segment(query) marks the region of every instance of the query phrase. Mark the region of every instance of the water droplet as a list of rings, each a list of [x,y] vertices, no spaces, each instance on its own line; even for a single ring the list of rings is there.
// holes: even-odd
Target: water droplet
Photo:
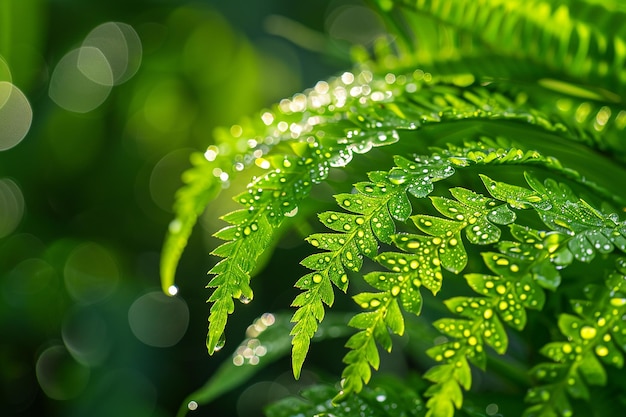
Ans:
[[[284,213],[284,216],[287,217],[293,217],[297,215],[298,211],[298,207],[296,206],[295,208],[288,212]]]
[[[219,338],[215,346],[214,351],[217,352],[221,350],[225,345],[226,339],[225,341],[225,336],[223,333]]]
[[[399,168],[394,168],[389,172],[388,177],[389,181],[397,185],[403,184],[407,179],[407,173],[403,170]]]
[[[599,345],[595,347],[595,352],[598,356],[603,357],[607,356],[609,353],[609,351],[607,347],[602,345]]]
[[[612,306],[619,307],[626,305],[626,298],[613,298],[609,301]]]
[[[168,287],[167,291],[168,295],[173,296],[177,294],[178,292],[178,287],[174,285],[172,285]]]
[[[276,320],[275,316],[273,314],[269,313],[264,313],[261,317],[261,321],[264,325],[268,327],[274,324]]]
[[[314,274],[312,278],[314,283],[318,284],[321,283],[323,278],[321,274]]]
[[[588,340],[592,339],[596,336],[597,332],[595,328],[590,326],[585,326],[581,328],[580,333],[581,338]]]
[[[187,406],[190,411],[195,411],[198,407],[198,403],[195,401],[190,401]]]
[[[243,304],[248,304],[250,303],[252,299],[245,296],[246,295],[242,295],[239,297],[239,301]]]
[[[376,401],[381,402],[385,401],[387,397],[384,394],[380,394],[376,396]]]

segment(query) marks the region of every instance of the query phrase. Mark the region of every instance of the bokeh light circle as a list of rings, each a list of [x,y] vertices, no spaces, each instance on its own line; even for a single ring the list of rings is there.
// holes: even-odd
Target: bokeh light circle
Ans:
[[[260,381],[250,386],[242,392],[237,401],[236,405],[237,409],[237,413],[239,417],[244,417],[252,415],[258,415],[260,410],[268,404],[272,403],[286,397],[290,394],[289,390],[283,385],[276,382],[266,381]]]
[[[114,74],[109,61],[102,51],[98,48],[89,46],[84,46],[78,49],[77,67],[82,74],[90,80],[98,84],[105,86],[114,86]]]
[[[7,150],[15,146],[22,141],[30,129],[32,123],[33,113],[31,106],[28,100],[21,90],[9,82],[5,81],[0,81],[0,151]]]
[[[118,85],[130,79],[139,69],[142,59],[142,46],[141,41],[137,33],[130,25],[118,22],[107,22],[96,27],[88,34],[82,44],[83,48],[95,48],[101,51],[107,62],[113,78],[109,80],[101,77],[97,71],[93,71],[94,66],[87,57],[79,56],[78,67],[88,78],[97,83],[104,85]]]
[[[103,80],[108,79],[112,85],[113,74],[108,61],[104,55],[97,47],[83,47],[69,52],[58,62],[51,75],[48,94],[55,103],[66,110],[79,113],[85,113],[93,110],[102,104],[110,94],[112,86],[95,82],[86,75],[84,71],[94,77],[97,73],[97,78]],[[83,62],[83,71],[78,66],[79,59],[85,61],[88,57],[91,61],[88,65]]]
[[[11,73],[10,68],[5,59],[1,56],[0,57],[0,81],[3,81],[11,83],[12,81],[12,77]],[[0,103],[0,107],[1,107],[3,103],[1,101]]]
[[[183,184],[181,177],[182,173],[189,167],[189,156],[192,150],[185,148],[170,152],[158,161],[155,165],[150,176],[149,185],[150,194],[154,203],[161,209],[167,212],[172,212],[172,208],[174,204],[174,197],[177,191]]]
[[[88,382],[90,377],[90,369],[80,364],[74,360],[65,347],[59,345],[55,345],[44,350],[39,356],[36,363],[36,375],[40,386],[46,395],[50,398],[57,400],[66,400],[74,398],[81,394]]]
[[[326,21],[327,30],[331,37],[341,40],[347,41],[353,44],[370,45],[377,39],[386,33],[384,27],[381,17],[369,8],[364,6],[354,5],[345,5],[337,8],[331,12]]]
[[[5,179],[0,179],[0,238],[6,237],[14,231],[21,221],[24,213],[24,197],[18,185],[10,179],[3,178]]]
[[[174,345],[180,341],[186,332],[189,322],[189,310],[186,302],[179,297],[166,296],[162,291],[152,291],[137,298],[129,308],[128,317],[130,327],[134,335],[142,342],[147,345],[155,347],[169,347]]]
[[[7,304],[16,307],[27,305],[29,301],[37,300],[37,296],[48,295],[57,279],[57,275],[55,270],[50,264],[43,260],[38,258],[30,258],[24,260],[18,264],[7,274],[3,283],[3,295]]]
[[[96,366],[101,364],[107,357],[111,349],[111,333],[105,320],[102,315],[97,312],[87,308],[80,307],[75,309],[66,316],[62,326],[62,336],[64,344],[73,357],[79,362],[88,366]]]
[[[87,304],[94,303],[102,300],[112,294],[118,285],[119,277],[119,270],[113,255],[106,249],[98,244],[89,242],[81,245],[74,249],[67,259],[64,270],[64,278],[66,287],[68,292],[75,301]]]

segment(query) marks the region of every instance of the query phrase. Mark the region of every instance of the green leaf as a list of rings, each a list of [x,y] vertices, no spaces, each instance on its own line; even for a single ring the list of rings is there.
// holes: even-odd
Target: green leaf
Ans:
[[[584,355],[580,363],[580,371],[583,376],[588,384],[593,385],[605,385],[607,379],[606,372],[603,367],[598,360],[595,355],[590,353],[585,355]]]
[[[354,410],[368,410],[377,416],[384,417],[395,417],[400,415],[408,417],[424,417],[426,413],[424,403],[415,387],[415,382],[401,380],[396,377],[387,376],[373,380],[369,387],[364,388],[360,393],[347,396],[343,402],[331,402],[336,393],[335,387],[324,385],[317,385],[307,388],[297,397],[289,397],[271,405],[265,410],[268,417],[289,417],[321,415],[327,416],[346,417],[354,417]]]
[[[534,205],[540,205],[544,200],[536,193],[525,188],[495,181],[486,176],[481,174],[480,176],[488,192],[496,199],[508,203],[511,207],[519,209],[527,209]]]

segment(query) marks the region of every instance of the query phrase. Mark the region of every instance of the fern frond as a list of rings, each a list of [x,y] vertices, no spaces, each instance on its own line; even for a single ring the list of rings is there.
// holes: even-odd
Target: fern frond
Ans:
[[[592,260],[596,253],[610,254],[616,247],[622,252],[626,251],[626,234],[625,224],[619,220],[619,216],[615,212],[607,214],[600,212],[584,200],[577,197],[565,184],[561,184],[549,179],[542,183],[526,173],[526,179],[532,190],[497,182],[485,176],[481,176],[487,189],[494,198],[508,202],[512,207],[525,208],[533,207],[547,226],[554,230],[569,236],[567,240],[568,248],[576,259],[582,262],[588,262]]]
[[[212,171],[215,167],[211,166],[201,153],[193,153],[190,158],[193,166],[184,173],[183,180],[186,185],[177,190],[175,208],[176,218],[170,222],[166,238],[163,247],[160,265],[161,285],[164,293],[171,294],[170,288],[175,284],[175,271],[179,260],[183,252],[193,228],[197,220],[211,200],[217,196],[222,188],[222,183],[213,175]]]
[[[306,291],[296,297],[292,305],[300,308],[294,314],[293,320],[296,324],[291,332],[294,337],[292,359],[294,374],[298,376],[308,350],[309,342],[317,328],[317,323],[323,319],[323,304],[332,305],[334,299],[331,282],[345,293],[348,285],[348,278],[346,270],[357,271],[361,269],[363,257],[375,257],[378,250],[377,238],[384,242],[390,242],[395,229],[393,218],[404,221],[411,214],[411,206],[406,194],[407,186],[400,186],[403,182],[392,176],[392,173],[374,172],[369,174],[372,182],[364,182],[356,185],[357,194],[338,194],[336,199],[340,206],[356,214],[327,212],[320,215],[320,219],[325,226],[339,233],[322,233],[311,235],[307,239],[312,245],[328,251],[310,256],[302,261],[303,265],[315,271],[301,278],[295,286]],[[443,178],[452,174],[453,170],[449,166],[442,172],[433,174],[433,178]],[[425,172],[413,173],[430,185],[429,169]]]
[[[251,183],[248,190],[234,199],[247,208],[221,217],[233,225],[216,232],[215,237],[228,241],[215,249],[211,254],[225,258],[209,271],[214,277],[206,287],[216,287],[208,301],[213,302],[210,313],[207,346],[209,353],[213,353],[222,337],[228,316],[234,311],[233,298],[246,303],[253,299],[253,292],[249,285],[251,273],[256,266],[256,260],[266,249],[271,241],[275,228],[279,227],[285,216],[297,209],[299,203],[309,192],[312,181],[308,165],[312,164],[312,160],[285,156],[281,158],[270,158],[271,164],[278,167]]]
[[[293,364],[294,374],[298,376],[307,353],[310,339],[315,333],[318,322],[323,319],[323,305],[332,305],[334,298],[330,282],[345,292],[348,283],[345,269],[356,271],[360,270],[363,256],[373,258],[377,253],[376,239],[389,244],[395,230],[394,219],[405,222],[412,210],[407,194],[420,198],[427,196],[433,189],[433,182],[446,178],[454,173],[454,166],[463,167],[475,164],[498,164],[535,163],[558,167],[558,160],[542,158],[538,152],[526,152],[516,149],[503,150],[499,148],[492,150],[482,142],[473,144],[468,148],[451,148],[429,157],[415,157],[413,161],[400,157],[395,158],[396,166],[387,173],[375,172],[369,174],[371,181],[355,184],[357,194],[340,194],[335,198],[341,207],[356,214],[329,212],[320,215],[321,222],[339,234],[321,233],[310,236],[307,240],[313,245],[329,252],[312,255],[303,261],[303,265],[315,271],[301,278],[295,286],[304,290],[292,304],[299,308],[294,315]],[[435,293],[440,289],[441,273],[438,268],[430,267],[421,251],[428,250],[427,245],[437,248],[443,259],[434,261],[455,272],[462,270],[467,257],[461,246],[460,236],[456,232],[452,238],[444,236],[424,240],[424,245],[405,236],[393,240],[414,253],[420,262],[419,277],[429,289]],[[489,207],[489,217],[504,224],[511,215],[501,208]],[[476,218],[472,217],[459,228],[476,223]],[[385,255],[380,255],[378,259],[385,265],[391,262],[383,259]],[[351,381],[349,374],[344,374],[346,380]],[[413,313],[419,313],[419,309],[410,309]],[[488,221],[477,225],[489,225]],[[352,356],[347,361],[357,358]]]
[[[480,85],[473,79],[448,77],[438,78],[419,70],[404,74],[375,75],[368,69],[357,74],[347,73],[328,82],[320,82],[313,88],[283,101],[272,109],[233,127],[230,131],[218,130],[219,145],[211,145],[205,154],[195,153],[192,158],[194,166],[183,175],[185,186],[178,191],[175,206],[176,217],[166,238],[161,265],[162,285],[166,291],[173,284],[176,266],[198,217],[206,207],[234,177],[253,166],[267,169],[266,155],[271,152],[277,157],[283,155],[317,159],[310,169],[312,183],[323,181],[330,167],[347,165],[355,155],[366,153],[373,148],[393,144],[401,138],[399,132],[416,130],[424,126],[450,123],[462,120],[507,120],[535,126],[547,132],[557,133],[574,141],[601,142],[596,137],[598,132],[583,117],[584,127],[576,124],[577,117],[568,119],[568,124],[562,123],[558,118],[571,115],[551,108],[541,112],[523,102],[526,93],[503,90],[494,85]],[[608,131],[624,129],[626,117],[613,108],[615,123],[608,121],[603,132],[612,147],[617,147],[622,143]]]
[[[545,0],[538,0],[513,2],[509,1],[455,1],[401,0],[394,3],[400,7],[426,14],[446,24],[471,33],[485,44],[501,55],[523,57],[528,60],[548,67],[567,75],[572,79],[600,86],[623,95],[625,86],[626,74],[623,67],[626,60],[626,37],[605,20],[598,20],[598,14],[614,18],[618,15],[600,7],[592,8],[578,8],[578,12],[571,12],[576,8],[561,4],[557,5]]]
[[[482,255],[487,268],[498,275],[469,274],[465,276],[469,286],[482,297],[458,297],[447,300],[445,304],[451,312],[458,314],[463,318],[440,319],[434,323],[435,327],[454,340],[431,348],[427,353],[439,363],[425,374],[425,378],[435,383],[425,394],[430,397],[428,404],[431,416],[453,416],[453,410],[461,407],[463,395],[461,389],[468,390],[471,386],[471,376],[468,360],[483,370],[486,365],[485,345],[492,347],[498,354],[504,354],[508,346],[508,336],[503,326],[503,322],[520,331],[526,324],[526,309],[541,309],[545,301],[545,294],[529,273],[531,266],[522,264],[519,259],[496,253],[487,252]],[[436,414],[438,409],[448,410],[448,414]]]
[[[495,224],[506,225],[515,221],[515,215],[506,204],[499,204],[494,200],[462,188],[455,188],[450,191],[457,200],[452,200],[441,197],[432,197],[433,206],[444,215],[455,220],[448,220],[420,214],[411,218],[418,228],[430,236],[403,233],[391,236],[393,243],[407,253],[384,252],[373,259],[392,272],[376,272],[364,275],[365,281],[381,292],[359,294],[353,298],[361,308],[371,311],[356,316],[350,324],[360,330],[346,345],[350,350],[343,359],[347,365],[342,375],[342,391],[336,399],[344,398],[351,392],[357,392],[370,377],[370,366],[376,369],[379,360],[377,351],[373,347],[377,341],[386,350],[391,350],[391,340],[387,332],[403,334],[404,320],[398,305],[408,312],[416,315],[420,313],[422,301],[419,289],[422,285],[436,295],[442,284],[442,267],[454,273],[462,272],[467,262],[467,255],[462,243],[461,233],[464,229],[470,243],[485,245],[496,242],[500,239],[500,230]],[[415,156],[412,161],[396,156],[396,166],[388,172],[386,179],[379,173],[371,173],[369,177],[379,179],[379,184],[359,183],[356,187],[358,192],[354,198],[360,199],[362,193],[374,193],[376,197],[368,200],[368,208],[372,211],[378,197],[395,195],[406,199],[407,192],[419,198],[427,196],[433,189],[433,182],[452,175],[454,170],[478,164],[490,165],[509,164],[538,164],[558,170],[564,170],[556,159],[545,159],[537,152],[524,152],[516,148],[490,148],[498,143],[483,137],[483,142],[468,144],[468,148],[451,147],[429,156]],[[407,199],[397,210],[388,198],[379,202],[380,207],[386,204],[391,213],[403,213],[395,217],[398,221],[406,220],[412,209]],[[319,244],[318,236],[329,237],[325,235],[314,235],[315,243]],[[325,245],[328,250],[339,248]],[[341,195],[338,201],[342,201],[345,195]],[[570,175],[576,179],[581,179],[575,175]]]
[[[575,300],[571,302],[576,315],[560,314],[558,321],[558,326],[566,341],[548,343],[540,352],[554,362],[540,364],[531,369],[531,374],[541,385],[531,388],[526,397],[526,401],[532,404],[524,413],[524,417],[535,417],[551,415],[573,415],[573,410],[568,397],[590,400],[588,385],[606,385],[607,375],[602,363],[619,368],[623,367],[626,348],[626,325],[624,318],[626,311],[626,277],[624,273],[624,258],[619,258],[617,270],[611,273],[606,281],[606,286],[593,285],[586,287],[587,300]]]
[[[495,181],[483,175],[482,179],[491,196],[514,209],[535,209],[552,232],[539,232],[513,224],[510,231],[519,242],[499,242],[500,253],[486,252],[482,254],[485,266],[498,275],[469,274],[465,277],[469,286],[482,297],[458,297],[447,300],[446,304],[450,311],[463,317],[462,319],[443,319],[433,323],[440,331],[455,340],[431,348],[427,353],[436,360],[443,363],[433,368],[424,376],[436,384],[427,390],[429,416],[452,416],[462,403],[462,388],[469,389],[471,380],[466,359],[483,369],[485,365],[484,345],[490,345],[498,354],[505,354],[508,344],[508,337],[503,326],[503,322],[518,330],[522,330],[526,322],[526,309],[541,309],[546,298],[541,287],[556,289],[562,280],[557,269],[568,266],[574,258],[582,262],[591,262],[596,251],[606,254],[614,251],[614,243],[623,251],[623,223],[619,222],[615,214],[603,214],[578,197],[565,185],[548,180],[543,183],[526,174],[530,189]],[[433,198],[433,205],[443,214],[449,217],[464,210],[452,200]],[[417,216],[418,224],[426,222],[433,225],[444,220],[428,216]],[[451,193],[456,196],[459,192],[452,189]],[[504,215],[512,222],[514,217]],[[468,235],[468,240],[477,242]],[[459,220],[465,220],[464,214]]]

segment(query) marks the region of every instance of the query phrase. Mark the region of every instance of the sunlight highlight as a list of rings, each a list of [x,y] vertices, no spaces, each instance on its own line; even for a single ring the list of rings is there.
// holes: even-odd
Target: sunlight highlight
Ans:
[[[85,38],[81,46],[67,53],[57,64],[51,76],[48,94],[55,103],[66,110],[78,113],[87,113],[99,107],[108,97],[113,87],[123,83],[135,75],[140,66],[142,58],[142,46],[139,37],[134,29],[127,24],[115,22],[108,22],[94,28]]]
[[[112,86],[94,82],[79,69],[78,64],[81,55],[91,57],[94,68],[100,68],[97,72],[101,79],[112,79],[112,72],[103,54],[94,48],[83,48],[70,51],[57,64],[51,76],[49,90],[49,96],[56,104],[66,110],[77,113],[87,113],[99,107],[108,97],[111,91]],[[96,70],[92,69],[91,74],[95,74]],[[103,74],[108,72],[108,76]]]
[[[20,89],[16,87],[8,81],[0,81],[0,151],[4,151],[12,148],[22,141],[30,129],[33,116],[33,112],[30,103]],[[3,61],[0,60],[0,77],[3,77]]]
[[[189,320],[189,309],[185,301],[179,297],[171,297],[159,291],[152,291],[137,298],[130,307],[128,313],[128,321],[132,332],[137,339],[149,346],[165,348],[173,346],[179,342],[187,331]],[[172,291],[172,285],[168,291]]]
[[[24,197],[19,187],[14,181],[4,178],[6,179],[0,179],[0,239],[9,235],[17,228],[22,219],[24,211]]]
[[[107,22],[96,27],[87,35],[82,45],[81,50],[92,48],[98,49],[104,56],[113,76],[111,80],[100,78],[97,72],[93,73],[93,64],[89,56],[79,56],[78,67],[88,78],[97,83],[105,85],[118,85],[128,80],[137,72],[140,66],[142,58],[142,46],[139,37],[134,29],[130,25],[117,22]]]

